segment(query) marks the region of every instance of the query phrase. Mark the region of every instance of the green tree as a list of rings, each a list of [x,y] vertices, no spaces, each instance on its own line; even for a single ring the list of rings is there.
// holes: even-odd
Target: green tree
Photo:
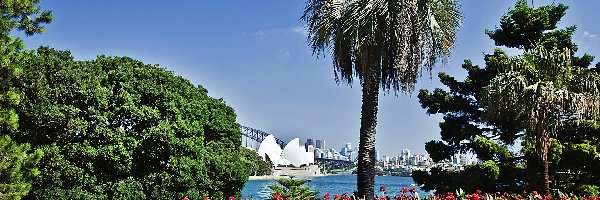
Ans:
[[[42,46],[35,52],[25,52],[17,61],[24,71],[16,87],[21,93],[21,102],[18,106],[20,128],[11,135],[16,140],[29,143],[47,154],[41,159],[40,175],[35,181],[28,198],[33,199],[170,199],[185,196],[195,199],[211,196],[219,198],[239,195],[251,171],[244,161],[239,150],[241,134],[234,110],[222,100],[209,97],[205,88],[192,84],[187,80],[157,66],[148,65],[127,57],[111,57],[99,56],[94,60],[76,62],[68,51],[58,51]]]
[[[431,92],[425,89],[421,90],[418,97],[421,104],[428,114],[435,114],[439,113],[444,115],[444,121],[440,123],[441,133],[441,141],[431,141],[426,143],[425,148],[435,161],[442,161],[457,153],[474,152],[481,161],[489,160],[489,156],[480,155],[482,150],[493,153],[492,149],[485,150],[480,147],[499,149],[504,149],[519,140],[524,140],[523,156],[517,156],[513,155],[511,159],[494,160],[500,168],[500,179],[494,180],[496,187],[489,187],[493,191],[509,191],[518,192],[524,190],[539,190],[538,183],[540,176],[535,175],[541,170],[536,167],[538,162],[532,148],[527,148],[528,139],[524,135],[526,126],[524,122],[524,115],[506,112],[502,116],[497,115],[501,120],[495,120],[484,116],[488,109],[488,105],[482,97],[484,87],[488,85],[493,78],[497,76],[502,65],[509,60],[509,56],[500,49],[496,49],[493,54],[484,55],[485,66],[481,67],[473,64],[470,60],[466,60],[462,66],[467,72],[467,77],[462,81],[457,80],[453,77],[445,73],[440,73],[439,77],[442,84],[446,85],[449,89],[442,89],[438,88]],[[567,7],[561,4],[542,6],[533,8],[523,1],[518,1],[514,8],[507,12],[500,22],[500,27],[492,31],[486,31],[496,44],[525,50],[531,43],[540,44],[547,48],[568,48],[574,53],[577,49],[577,45],[573,43],[571,37],[575,30],[575,25],[564,29],[556,29],[556,25],[564,15]],[[577,124],[568,124],[567,129],[556,135],[556,140],[551,149],[551,168],[558,172],[555,177],[556,186],[565,191],[575,191],[578,186],[584,184],[598,184],[595,178],[600,174],[588,167],[577,166],[570,163],[566,153],[572,150],[570,146],[582,143],[587,139],[599,145],[597,134],[599,130],[587,122]],[[434,189],[440,192],[452,191],[456,189],[434,180],[451,180],[463,178],[464,182],[471,183],[478,183],[477,179],[468,178],[470,173],[454,172],[440,170],[435,173],[413,173],[416,183],[425,184],[425,188]],[[579,58],[571,54],[572,67],[582,71],[595,71],[586,69],[594,58],[586,54]],[[498,145],[476,145],[476,138],[485,138]],[[523,35],[529,35],[533,38],[518,39]],[[585,154],[591,159],[593,155]]]
[[[0,157],[2,160],[0,163],[0,199],[20,199],[28,194],[31,189],[31,182],[32,178],[38,175],[39,171],[37,165],[43,154],[43,153],[40,149],[36,150],[32,153],[27,153],[30,149],[29,144],[18,144],[12,140],[8,135],[0,136]]]
[[[13,38],[10,34],[12,30],[23,31],[27,36],[43,32],[44,29],[42,25],[51,21],[51,12],[47,11],[41,11],[38,6],[39,0],[2,0],[0,3],[0,159],[0,199],[20,199],[30,191],[31,187],[31,179],[38,174],[37,163],[42,155],[42,151],[38,150],[30,153],[30,148],[28,144],[17,144],[6,134],[15,130],[18,128],[18,115],[13,108],[20,103],[20,97],[14,86],[15,79],[20,75],[21,68],[13,62],[23,48],[23,44],[21,40],[17,38]]]
[[[24,31],[26,35],[31,35],[44,32],[43,24],[51,22],[51,12],[47,11],[41,11],[38,6],[39,0],[4,0],[0,2],[0,127],[2,131],[13,130],[17,128],[18,117],[14,111],[13,106],[19,103],[19,97],[12,87],[12,83],[21,70],[18,66],[11,62],[11,57],[24,47],[21,39],[16,39],[10,36],[12,30]]]
[[[308,181],[300,179],[294,179],[294,177],[290,177],[290,179],[280,179],[276,180],[278,184],[269,185],[269,189],[273,190],[273,194],[271,195],[270,199],[276,199],[275,196],[277,195],[281,195],[280,198],[283,199],[311,200],[315,199],[315,195],[319,193],[318,191],[312,190],[307,186],[302,185]]]
[[[333,61],[336,81],[352,85],[355,78],[359,80],[362,90],[362,102],[357,187],[359,196],[364,196],[368,198],[374,196],[374,189],[375,139],[378,105],[378,98],[380,89],[387,92],[391,90],[396,94],[400,91],[411,91],[423,67],[431,69],[439,58],[448,55],[455,40],[455,36],[461,19],[458,2],[454,0],[383,1],[370,1],[348,0],[333,1],[325,0],[308,0],[306,6],[302,20],[307,23],[309,42],[315,54],[320,55],[330,53]]]
[[[246,147],[240,147],[240,152],[247,166],[250,166],[251,170],[251,175],[258,176],[271,175],[272,173],[272,168],[273,164],[268,161],[263,160],[257,152],[253,150],[245,148]]]
[[[500,73],[485,88],[484,98],[487,100],[489,117],[502,120],[496,116],[501,116],[506,112],[521,114],[525,120],[527,136],[531,138],[534,143],[534,149],[543,165],[543,174],[542,178],[546,195],[550,194],[549,163],[548,157],[550,148],[550,138],[563,128],[565,122],[573,118],[578,120],[587,119],[595,119],[598,114],[597,108],[600,104],[598,96],[595,77],[573,70],[571,64],[571,53],[569,49],[553,49],[547,50],[542,45],[530,51],[526,51],[522,56],[512,57],[499,69]]]

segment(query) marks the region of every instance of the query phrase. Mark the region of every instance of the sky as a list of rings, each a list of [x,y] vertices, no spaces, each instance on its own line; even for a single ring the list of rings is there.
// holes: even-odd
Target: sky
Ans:
[[[304,0],[234,0],[212,1],[106,0],[99,1],[83,0],[45,0],[40,4],[43,9],[53,10],[54,21],[46,26],[46,33],[23,38],[27,47],[33,50],[39,46],[49,46],[59,50],[69,50],[77,60],[95,59],[97,55],[128,56],[150,64],[157,64],[207,89],[212,97],[221,98],[236,111],[238,123],[264,131],[286,141],[297,137],[304,141],[309,138],[326,140],[326,148],[340,149],[348,141],[354,146],[358,144],[360,121],[361,93],[360,85],[336,84],[330,57],[314,57],[307,41],[304,24],[300,19],[305,4]],[[438,66],[430,73],[425,73],[412,93],[397,96],[390,94],[380,96],[376,146],[380,155],[397,156],[403,148],[411,149],[413,154],[426,154],[424,147],[425,142],[440,139],[438,123],[443,120],[441,115],[427,115],[418,102],[418,90],[422,88],[432,90],[442,86],[436,76],[438,72],[445,72],[462,80],[467,75],[460,67],[464,59],[470,59],[476,64],[483,65],[483,54],[493,52],[494,44],[484,33],[484,29],[492,29],[499,24],[500,17],[514,6],[515,0],[496,0],[492,1],[462,0],[461,4],[464,17],[455,46],[448,64]],[[534,0],[536,6],[556,2],[571,6],[559,27],[577,25],[578,29],[573,40],[580,45],[579,52],[600,56],[600,29],[598,25],[600,1],[565,1]],[[519,52],[512,49],[509,53]]]

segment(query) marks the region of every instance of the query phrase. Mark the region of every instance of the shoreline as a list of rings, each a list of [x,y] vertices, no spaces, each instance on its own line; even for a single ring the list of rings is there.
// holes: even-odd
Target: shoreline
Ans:
[[[265,176],[249,176],[248,180],[274,180],[283,179],[287,179],[291,176],[283,175],[269,175]],[[321,175],[307,176],[294,176],[294,178],[299,178],[309,180],[316,177],[320,177],[329,176],[329,174],[319,174]]]

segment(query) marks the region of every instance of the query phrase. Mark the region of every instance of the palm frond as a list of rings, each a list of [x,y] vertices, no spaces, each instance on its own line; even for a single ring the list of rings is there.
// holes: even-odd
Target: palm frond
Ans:
[[[336,81],[352,84],[354,76],[358,78],[362,84],[366,84],[364,80],[374,77],[382,77],[372,81],[381,85],[384,91],[412,91],[416,82],[424,66],[428,71],[434,66],[437,60],[447,57],[455,41],[456,33],[462,17],[456,0],[308,0],[302,20],[307,21],[308,37],[313,53],[318,55],[331,54],[334,66]],[[380,74],[377,76],[370,75],[373,73]]]
[[[594,120],[599,113],[600,100],[598,84],[600,83],[597,76],[589,74],[583,74],[572,67],[570,49],[552,49],[548,50],[540,45],[531,51],[526,52],[521,56],[512,57],[499,68],[500,74],[493,79],[485,89],[484,97],[489,105],[488,116],[501,116],[500,113],[510,110],[516,111],[526,116],[528,127],[528,132],[542,134],[553,134],[563,127],[565,121],[572,120]]]

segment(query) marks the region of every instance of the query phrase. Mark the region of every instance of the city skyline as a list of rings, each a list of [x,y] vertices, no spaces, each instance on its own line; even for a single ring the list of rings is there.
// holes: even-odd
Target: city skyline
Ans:
[[[126,56],[151,64],[157,64],[207,89],[210,96],[220,98],[235,109],[239,124],[267,132],[285,141],[298,136],[303,142],[308,138],[320,138],[326,141],[326,146],[342,146],[349,141],[357,145],[359,140],[361,93],[359,84],[349,86],[336,84],[329,56],[317,59],[311,52],[307,42],[303,23],[299,20],[305,5],[305,1],[277,1],[271,0],[256,2],[245,1],[177,2],[147,1],[142,10],[136,1],[107,0],[103,1],[42,1],[41,8],[54,11],[54,22],[47,25],[45,34],[26,37],[20,33],[15,34],[22,37],[28,49],[34,49],[41,45],[63,50],[70,50],[75,59],[82,60],[94,59],[97,55]],[[437,87],[443,87],[435,75],[442,70],[462,81],[466,73],[460,67],[464,59],[471,59],[474,64],[483,65],[483,53],[492,53],[495,47],[493,42],[484,33],[484,29],[492,29],[499,24],[500,18],[509,8],[514,6],[515,1],[461,1],[465,19],[459,31],[456,45],[446,65],[435,67],[431,74],[425,71],[412,93],[404,94],[381,94],[377,130],[376,147],[381,155],[393,155],[406,147],[416,154],[425,154],[425,142],[440,138],[438,123],[442,120],[440,115],[427,115],[425,110],[421,108],[416,95],[421,88],[432,90]],[[600,29],[592,19],[600,18],[600,14],[594,10],[600,3],[592,2],[557,0],[539,0],[534,5],[561,3],[571,6],[559,27],[577,25],[578,29],[572,40],[580,44],[578,54],[586,53],[600,57]],[[513,54],[519,51],[508,50]]]

